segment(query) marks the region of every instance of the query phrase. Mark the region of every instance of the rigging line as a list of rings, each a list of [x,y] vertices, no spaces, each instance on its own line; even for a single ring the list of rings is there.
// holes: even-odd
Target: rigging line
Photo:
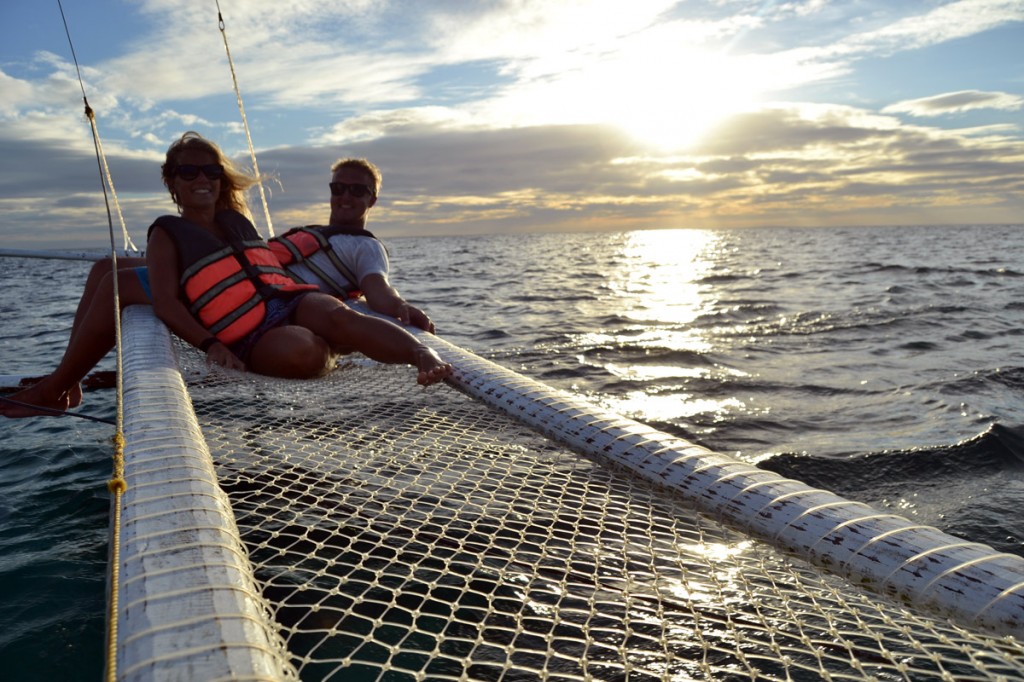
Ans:
[[[123,396],[123,343],[121,326],[117,256],[111,210],[107,192],[108,185],[122,226],[126,252],[130,246],[137,251],[131,242],[115,193],[112,180],[102,147],[94,112],[88,102],[80,69],[61,0],[57,0],[82,92],[86,115],[89,120],[98,164],[101,176],[101,185],[108,218],[108,229],[111,257],[111,274],[113,289],[112,305],[115,324],[115,349],[117,379],[115,432],[113,437],[112,474],[106,485],[112,496],[111,542],[109,556],[108,595],[108,611],[106,641],[106,679],[110,682],[117,680],[117,634],[119,627],[119,620],[121,505],[127,487],[124,477]],[[98,417],[85,417],[99,421]]]
[[[81,70],[73,44],[68,24],[62,5],[61,0],[57,0],[58,5],[74,64],[83,99],[86,115],[90,122],[93,131],[94,143],[99,155],[101,178],[105,178],[106,184],[109,185],[115,208],[120,223],[123,241],[123,249],[125,253],[140,252],[131,239],[118,202],[111,175],[101,148],[98,130],[95,124],[95,114],[88,102],[84,86]],[[109,202],[107,198],[106,185],[103,190],[106,207],[111,231],[113,228]]]
[[[253,144],[235,69],[229,47],[226,31],[226,25],[220,9],[219,0],[216,1],[219,29],[222,36],[232,78],[238,105],[249,149],[255,175],[260,180],[257,184],[264,212],[268,233],[268,238],[274,237],[274,231],[262,179],[260,175],[257,159]]]
[[[0,402],[6,402],[17,406],[29,408],[54,416],[67,417],[73,417],[112,425],[116,425],[115,421],[90,415],[62,410],[54,408],[49,408],[19,401],[6,397],[0,396]]]

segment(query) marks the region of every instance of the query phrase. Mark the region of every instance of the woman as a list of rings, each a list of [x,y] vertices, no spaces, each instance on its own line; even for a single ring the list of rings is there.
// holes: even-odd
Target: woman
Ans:
[[[419,370],[418,382],[425,385],[442,380],[452,369],[433,352],[395,324],[360,314],[327,295],[309,293],[289,279],[268,283],[272,291],[263,296],[249,318],[258,320],[254,327],[244,330],[245,340],[222,334],[231,347],[205,328],[179,299],[179,250],[172,234],[198,236],[207,243],[226,249],[227,229],[235,237],[245,236],[257,251],[264,245],[249,221],[243,192],[257,181],[236,169],[215,144],[190,131],[169,147],[162,171],[163,180],[179,209],[181,219],[165,216],[153,224],[148,252],[149,278],[145,268],[125,267],[143,264],[119,260],[118,282],[121,305],[154,302],[155,311],[175,333],[206,351],[210,361],[234,369],[246,369],[274,376],[305,378],[321,375],[332,367],[334,353],[358,350],[381,362],[414,364]],[[80,381],[113,346],[113,303],[109,261],[100,261],[91,272],[77,312],[68,348],[57,370],[34,385],[9,397],[25,405],[0,402],[0,414],[10,417],[38,416],[75,407],[82,401]],[[218,212],[231,227],[221,226],[216,219]],[[150,295],[149,277],[154,283]]]
[[[162,171],[163,180],[180,209],[181,217],[164,216],[151,225],[147,249],[147,264],[155,314],[178,336],[206,352],[209,360],[222,366],[286,378],[312,378],[330,371],[336,353],[358,351],[379,362],[408,364],[418,368],[418,383],[425,385],[441,381],[451,373],[451,366],[402,328],[390,322],[358,313],[332,296],[318,292],[314,285],[300,284],[287,275],[246,216],[242,191],[256,181],[236,170],[215,144],[190,131],[169,147]]]

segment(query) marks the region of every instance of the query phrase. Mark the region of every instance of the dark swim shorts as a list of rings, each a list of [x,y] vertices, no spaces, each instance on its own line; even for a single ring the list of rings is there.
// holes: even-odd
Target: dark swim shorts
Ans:
[[[270,330],[290,322],[292,315],[302,299],[307,292],[300,292],[287,297],[282,296],[271,299],[266,303],[267,311],[263,321],[259,327],[242,339],[230,345],[229,349],[248,366],[251,353],[257,342]]]

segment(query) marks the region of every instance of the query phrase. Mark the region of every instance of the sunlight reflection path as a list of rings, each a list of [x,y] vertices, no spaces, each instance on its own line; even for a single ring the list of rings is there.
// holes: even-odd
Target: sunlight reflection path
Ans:
[[[604,370],[623,381],[642,384],[649,382],[660,387],[656,394],[646,390],[630,390],[623,395],[605,400],[609,408],[628,415],[643,415],[646,419],[665,420],[702,414],[712,419],[721,418],[727,411],[744,409],[743,403],[734,396],[711,397],[695,395],[685,388],[694,379],[712,380],[723,374],[737,375],[736,371],[716,363],[713,358],[715,347],[713,338],[697,320],[714,313],[716,305],[708,279],[722,275],[719,250],[727,247],[721,235],[713,231],[683,229],[628,233],[624,242],[619,267],[609,272],[607,286],[610,298],[605,303],[628,301],[630,306],[619,313],[627,322],[627,328],[577,339],[581,348],[594,348],[604,345],[633,348],[632,362],[609,362],[602,365]],[[642,332],[630,333],[628,322],[634,322]],[[675,378],[681,380],[673,390],[671,380]]]

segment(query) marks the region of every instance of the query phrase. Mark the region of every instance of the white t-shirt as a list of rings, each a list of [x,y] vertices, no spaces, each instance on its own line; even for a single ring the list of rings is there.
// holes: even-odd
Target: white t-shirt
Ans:
[[[342,234],[337,234],[329,238],[332,249],[341,262],[358,280],[355,284],[360,285],[367,276],[374,274],[380,274],[387,278],[389,271],[389,262],[386,250],[380,241],[372,237]],[[345,288],[350,288],[346,277],[339,274],[327,253],[319,250],[308,259],[319,271],[329,275]],[[325,283],[322,278],[304,263],[295,263],[287,266],[287,270],[304,282],[315,284],[325,292],[333,293],[335,289]]]

